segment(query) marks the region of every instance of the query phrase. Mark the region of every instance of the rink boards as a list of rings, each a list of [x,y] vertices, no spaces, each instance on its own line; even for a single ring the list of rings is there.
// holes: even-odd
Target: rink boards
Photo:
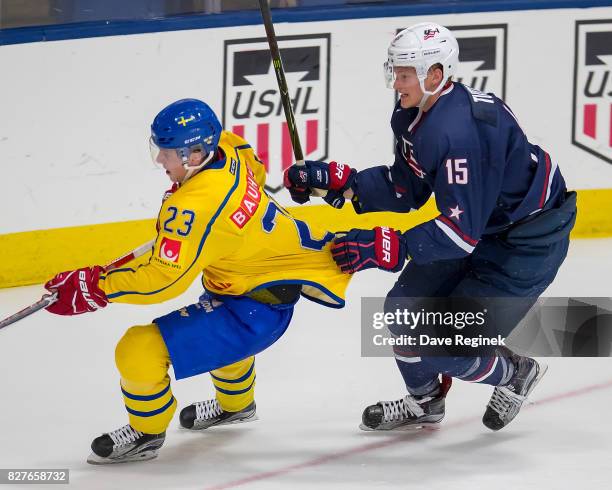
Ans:
[[[150,163],[147,141],[151,119],[163,105],[182,97],[204,98],[218,112],[227,129],[244,134],[268,165],[268,191],[285,205],[292,204],[280,186],[283,167],[292,162],[262,25],[214,27],[209,15],[182,25],[177,19],[154,23],[163,32],[139,32],[137,23],[131,31],[77,26],[62,35],[48,31],[45,38],[57,40],[20,43],[18,36],[13,43],[0,46],[0,65],[15,68],[3,70],[3,90],[0,91],[0,160],[10,170],[10,185],[3,187],[0,247],[5,259],[0,263],[0,287],[37,283],[57,271],[88,263],[103,262],[150,238],[154,232],[151,221],[167,186],[165,175]],[[547,9],[405,15],[402,10],[356,9],[357,15],[334,18],[314,11],[310,18],[281,16],[276,28],[307,159],[336,159],[358,168],[392,163],[394,144],[388,122],[394,101],[393,92],[385,88],[382,73],[388,43],[399,28],[430,19],[453,28],[462,50],[458,79],[479,89],[503,95],[532,142],[549,150],[566,177],[569,187],[579,190],[579,217],[574,237],[612,236],[612,220],[607,216],[612,203],[612,7]],[[436,214],[432,203],[418,215],[357,217],[348,209],[341,213],[321,206],[301,208],[298,213],[312,220],[322,220],[335,230],[383,223],[407,228]],[[5,30],[0,42],[12,42]]]

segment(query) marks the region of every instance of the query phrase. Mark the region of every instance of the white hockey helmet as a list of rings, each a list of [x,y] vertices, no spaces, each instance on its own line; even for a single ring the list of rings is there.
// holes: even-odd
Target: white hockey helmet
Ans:
[[[392,41],[388,49],[388,59],[384,66],[386,82],[389,88],[393,88],[395,77],[394,67],[414,67],[422,90],[426,96],[433,95],[441,90],[445,83],[441,83],[433,92],[426,91],[424,84],[429,69],[436,64],[442,65],[444,78],[447,79],[456,73],[459,61],[459,46],[457,40],[448,29],[438,24],[429,22],[414,25],[399,32]]]

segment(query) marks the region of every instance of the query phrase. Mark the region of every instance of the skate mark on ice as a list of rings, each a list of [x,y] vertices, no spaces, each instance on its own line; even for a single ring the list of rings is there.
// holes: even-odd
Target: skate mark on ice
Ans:
[[[273,478],[304,469],[323,465],[338,460],[348,458],[352,456],[399,444],[416,440],[435,434],[438,430],[416,430],[412,432],[404,432],[400,435],[378,442],[360,445],[355,447],[341,450],[302,462],[272,470],[255,474],[251,476],[207,487],[203,490],[226,490]],[[604,382],[549,396],[524,406],[525,410],[532,410],[545,405],[607,389],[612,388],[612,379]],[[481,420],[481,415],[473,417],[466,418],[445,424],[439,429],[446,431],[462,427]]]

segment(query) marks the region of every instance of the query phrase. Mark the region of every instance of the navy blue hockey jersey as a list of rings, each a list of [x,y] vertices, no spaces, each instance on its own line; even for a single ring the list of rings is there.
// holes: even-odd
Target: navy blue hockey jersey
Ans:
[[[403,109],[397,103],[390,123],[397,139],[394,165],[373,167],[357,173],[354,204],[358,213],[377,211],[407,212],[422,206],[434,192],[439,213],[438,217],[404,232],[409,254],[418,263],[465,257],[472,252],[483,235],[498,233],[531,214],[556,206],[566,189],[565,182],[556,164],[544,150],[529,143],[515,116],[504,102],[492,94],[486,94],[457,83],[449,83],[431,109],[420,113],[417,108]]]

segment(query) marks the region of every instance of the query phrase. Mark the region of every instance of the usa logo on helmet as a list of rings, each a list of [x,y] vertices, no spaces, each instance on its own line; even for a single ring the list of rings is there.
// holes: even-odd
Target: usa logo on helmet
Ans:
[[[456,38],[459,45],[459,63],[457,72],[454,78],[459,82],[485,93],[491,92],[503,99],[506,91],[507,53],[507,24],[486,24],[482,25],[450,26],[448,28]]]
[[[612,164],[612,20],[576,21],[573,122],[573,133],[572,144]]]
[[[266,38],[225,41],[224,95],[223,100],[223,127],[245,138],[253,147],[266,166],[267,176],[266,190],[274,194],[283,188],[283,171],[294,162],[292,146]],[[330,34],[315,34],[277,37],[301,143],[305,158],[315,160],[326,160],[328,151],[330,43]]]
[[[431,38],[434,38],[436,34],[439,34],[439,29],[435,28],[437,29],[426,29],[424,32],[424,40],[427,40]]]
[[[486,24],[484,25],[450,26],[448,28],[456,38],[459,45],[459,64],[454,80],[485,93],[491,92],[503,99],[505,98],[506,87],[507,57],[507,24]],[[424,179],[425,173],[415,159],[411,158],[407,161],[412,162],[411,167],[417,176]],[[398,100],[398,94],[394,93],[396,104]]]

